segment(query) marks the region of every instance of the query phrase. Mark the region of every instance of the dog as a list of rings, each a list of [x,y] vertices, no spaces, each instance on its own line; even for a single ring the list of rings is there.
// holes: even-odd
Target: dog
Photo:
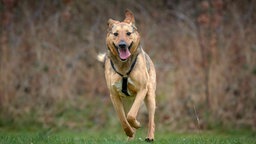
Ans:
[[[106,39],[107,51],[105,54],[98,55],[98,60],[104,62],[106,83],[109,90],[112,103],[121,123],[123,129],[128,137],[128,140],[134,139],[136,129],[140,128],[141,126],[140,122],[136,119],[139,110],[144,101],[146,105],[148,112],[148,133],[145,141],[149,142],[154,141],[154,137],[155,125],[154,118],[156,106],[155,96],[156,86],[156,74],[153,62],[150,58],[142,48],[140,41],[140,36],[135,25],[135,19],[133,13],[129,10],[125,10],[125,19],[121,22],[116,20],[110,19],[108,21],[108,26]]]

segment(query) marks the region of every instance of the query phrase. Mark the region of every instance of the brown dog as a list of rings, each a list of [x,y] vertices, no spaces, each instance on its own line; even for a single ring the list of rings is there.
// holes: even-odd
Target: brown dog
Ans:
[[[144,140],[149,141],[154,141],[154,131],[155,127],[154,118],[156,104],[155,100],[156,80],[156,75],[154,65],[149,57],[143,50],[140,43],[140,36],[135,25],[135,21],[134,16],[132,12],[126,9],[125,16],[125,20],[121,22],[115,20],[109,19],[108,24],[108,31],[106,39],[107,49],[108,47],[107,53],[104,55],[98,56],[99,60],[104,61],[105,67],[105,76],[110,95],[112,102],[120,120],[122,126],[126,134],[130,139],[134,138],[135,130],[140,128],[140,123],[136,119],[139,109],[143,102],[144,101],[147,107],[149,115],[148,132],[147,138]]]

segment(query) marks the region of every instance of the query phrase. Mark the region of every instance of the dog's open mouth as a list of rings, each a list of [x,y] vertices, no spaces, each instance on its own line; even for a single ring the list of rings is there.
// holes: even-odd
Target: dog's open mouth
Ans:
[[[119,56],[122,61],[124,61],[129,58],[129,57],[131,54],[128,48],[118,48]]]
[[[131,45],[132,47],[133,42],[128,46],[130,47],[121,47],[123,48],[119,47],[117,47],[114,43],[114,45],[118,52],[119,56],[119,57],[122,61],[126,61],[130,56],[131,55],[130,51]]]

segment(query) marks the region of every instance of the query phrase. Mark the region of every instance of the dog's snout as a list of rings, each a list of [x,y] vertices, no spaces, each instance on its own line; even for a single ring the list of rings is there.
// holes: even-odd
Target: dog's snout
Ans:
[[[122,41],[117,45],[121,48],[126,48],[127,45],[125,41]]]

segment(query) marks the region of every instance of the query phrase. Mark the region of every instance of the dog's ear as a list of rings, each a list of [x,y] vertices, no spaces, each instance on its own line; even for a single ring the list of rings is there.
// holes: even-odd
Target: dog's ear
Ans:
[[[111,19],[109,19],[108,22],[108,31],[110,31],[115,23],[118,23],[118,21]]]
[[[131,24],[135,25],[135,19],[133,13],[128,9],[126,9],[125,13],[125,17],[124,22],[129,23],[133,23]]]

